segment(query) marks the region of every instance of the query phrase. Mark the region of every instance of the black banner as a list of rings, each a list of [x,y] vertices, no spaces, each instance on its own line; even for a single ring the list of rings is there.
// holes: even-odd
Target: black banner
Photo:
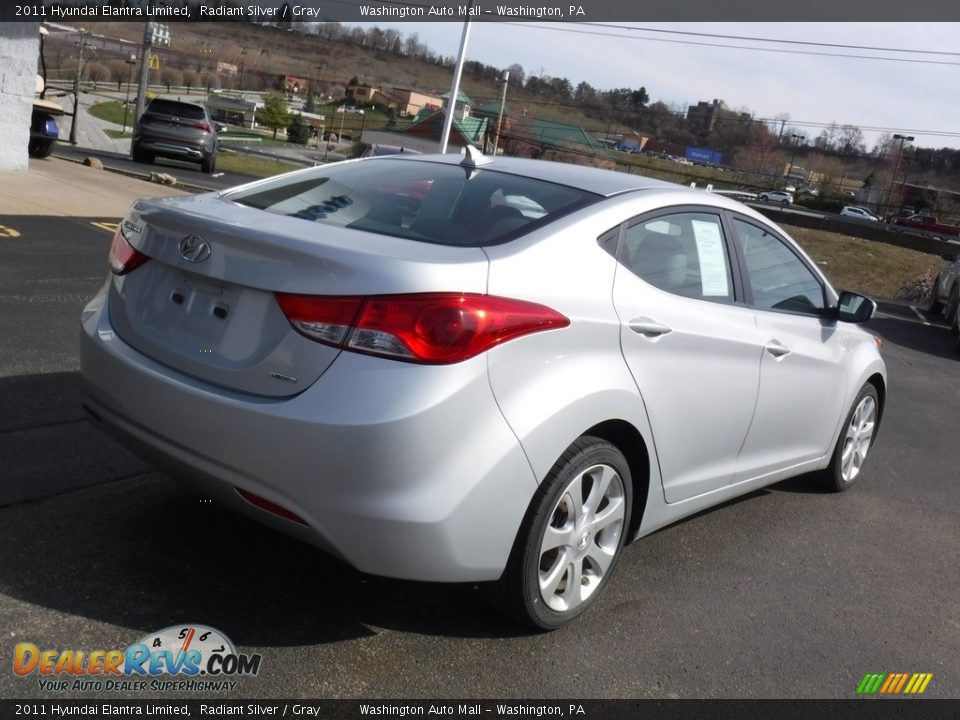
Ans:
[[[619,0],[579,0],[518,2],[514,0],[449,0],[405,2],[394,0],[5,0],[0,5],[0,21],[105,21],[154,20],[163,22],[246,21],[291,23],[304,22],[329,22],[481,21],[584,22],[624,21],[872,21],[948,21],[960,19],[960,3],[946,3],[941,0],[915,0],[908,4],[895,0],[805,0],[801,3],[778,3],[765,0],[702,0],[634,2]]]
[[[115,718],[119,717],[188,718],[246,717],[263,718],[322,718],[326,719],[438,717],[459,718],[567,718],[571,720],[808,720],[869,720],[893,718],[900,720],[954,720],[960,716],[960,700],[892,700],[872,699],[839,701],[817,700],[443,700],[178,700],[141,701],[77,700],[46,700],[0,701],[0,717],[5,719],[24,718]]]

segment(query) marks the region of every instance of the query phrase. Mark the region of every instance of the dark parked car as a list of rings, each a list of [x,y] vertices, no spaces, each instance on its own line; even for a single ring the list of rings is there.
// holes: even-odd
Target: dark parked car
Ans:
[[[59,131],[55,116],[63,115],[63,109],[55,103],[37,98],[33,103],[28,151],[30,157],[39,158],[45,158],[51,154],[59,136]]]
[[[135,162],[152,163],[156,157],[164,157],[199,162],[204,173],[212,173],[215,169],[217,146],[217,124],[212,120],[206,107],[199,104],[167,99],[155,98],[149,102],[137,126],[132,144],[132,157]]]

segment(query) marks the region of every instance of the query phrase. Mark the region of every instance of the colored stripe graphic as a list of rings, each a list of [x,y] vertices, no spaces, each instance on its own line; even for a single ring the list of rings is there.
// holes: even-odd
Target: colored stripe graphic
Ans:
[[[933,677],[932,673],[867,673],[857,687],[856,694],[884,694],[888,695],[897,694],[923,694]]]
[[[922,694],[933,677],[931,673],[914,673],[905,690],[905,694]]]
[[[886,674],[868,673],[864,677],[857,689],[858,694],[873,694],[877,692],[881,684],[886,677]]]

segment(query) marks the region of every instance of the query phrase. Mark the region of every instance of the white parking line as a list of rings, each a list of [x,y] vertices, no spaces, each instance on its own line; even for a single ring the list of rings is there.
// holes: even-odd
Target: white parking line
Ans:
[[[913,306],[910,306],[910,309],[914,312],[924,325],[931,326],[930,322],[926,320],[925,316],[919,311],[917,307]]]

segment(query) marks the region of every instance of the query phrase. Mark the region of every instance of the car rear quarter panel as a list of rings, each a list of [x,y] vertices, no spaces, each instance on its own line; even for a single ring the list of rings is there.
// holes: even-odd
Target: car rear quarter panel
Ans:
[[[597,245],[598,236],[628,217],[620,202],[614,210],[583,212],[561,221],[516,242],[486,249],[491,260],[489,284],[490,294],[521,298],[542,304],[563,314],[571,321],[568,327],[534,334],[509,342],[489,354],[490,383],[502,413],[522,444],[538,482],[542,481],[567,447],[590,427],[611,420],[622,420],[633,426],[642,436],[652,457],[649,425],[644,405],[620,351],[620,322],[612,304],[612,284],[617,261]],[[659,474],[650,484],[659,486]]]

